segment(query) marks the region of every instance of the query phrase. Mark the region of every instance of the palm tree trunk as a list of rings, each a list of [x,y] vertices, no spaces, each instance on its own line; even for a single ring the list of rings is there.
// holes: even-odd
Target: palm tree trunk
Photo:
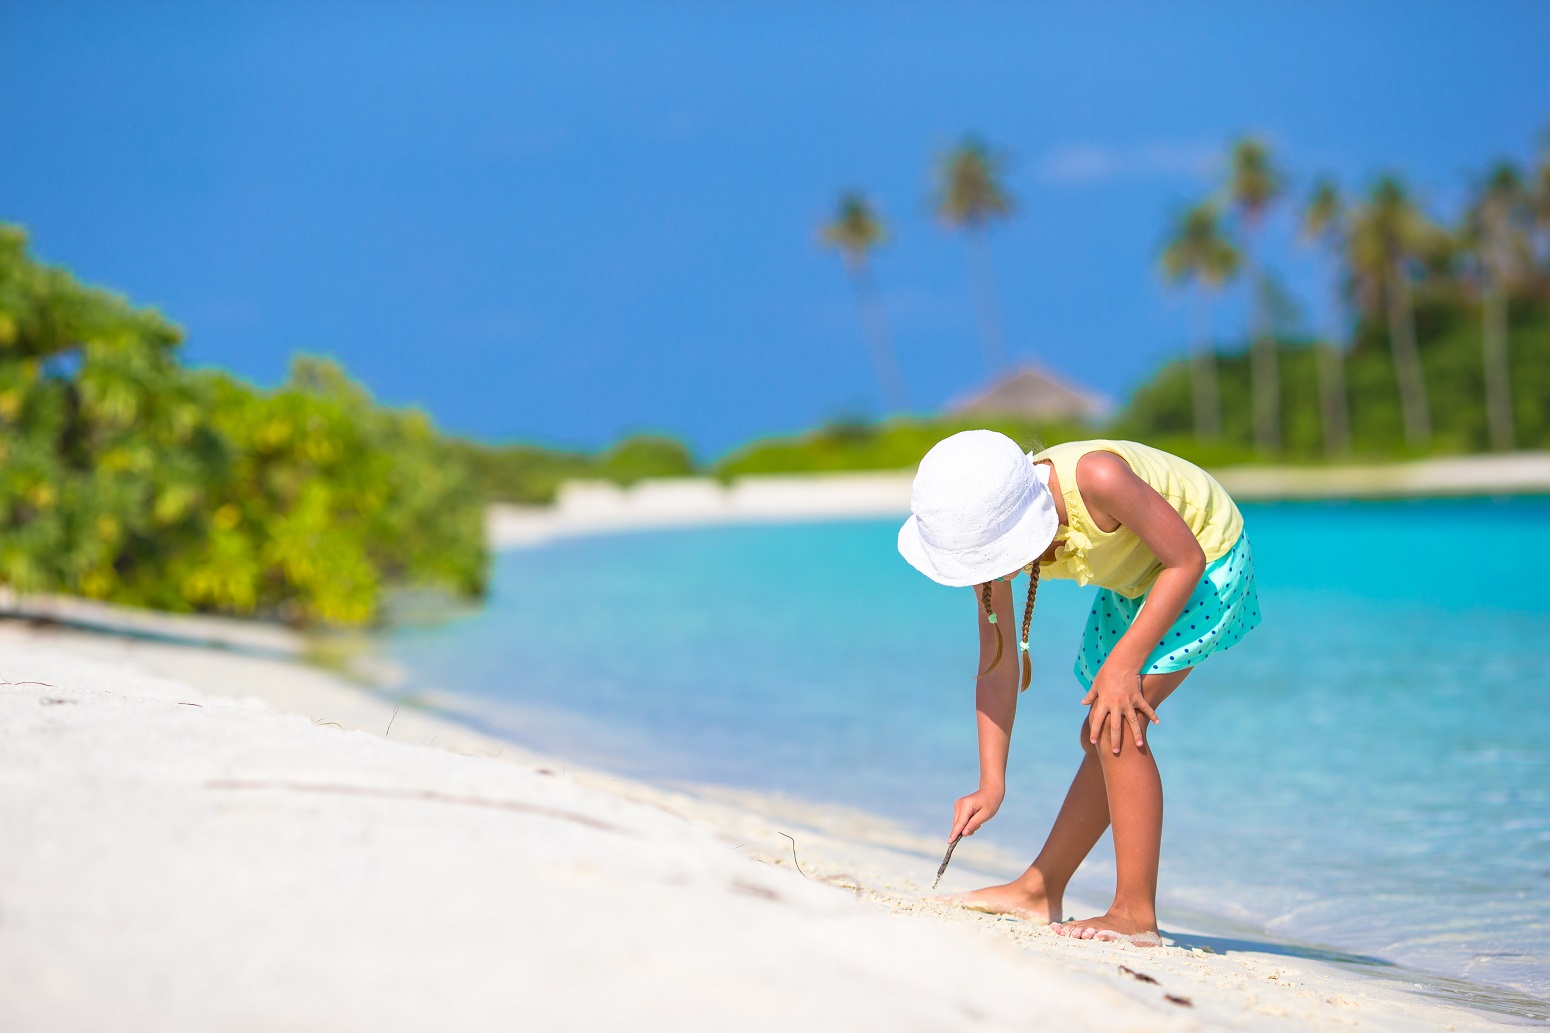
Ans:
[[[1332,280],[1331,290],[1333,305],[1332,326],[1328,341],[1318,345],[1317,360],[1323,438],[1326,456],[1332,457],[1350,452],[1350,422],[1349,397],[1346,385],[1344,358],[1344,340],[1347,322],[1343,299],[1337,280]],[[1335,278],[1338,274],[1332,271],[1331,276]]]
[[[1343,355],[1334,342],[1320,342],[1317,346],[1317,368],[1319,384],[1322,428],[1326,455],[1331,457],[1348,452],[1350,447],[1348,399],[1345,383]]]
[[[1264,288],[1252,245],[1246,247],[1248,280],[1251,286],[1252,337],[1251,366],[1254,435],[1256,447],[1264,452],[1275,453],[1280,450],[1280,401],[1278,359],[1275,343],[1269,331],[1264,295]]]
[[[1214,442],[1219,440],[1221,432],[1220,405],[1215,352],[1211,344],[1209,302],[1202,288],[1197,296],[1195,326],[1191,350],[1192,407],[1196,442]]]
[[[975,304],[982,349],[988,372],[993,376],[1006,367],[1006,351],[996,297],[994,276],[988,239],[982,226],[971,226],[968,231],[968,237]]]
[[[867,265],[853,266],[853,281],[857,294],[864,331],[882,392],[885,404],[890,412],[903,412],[907,407],[906,390],[898,362],[892,346],[885,313],[871,279]]]
[[[1508,344],[1508,299],[1506,291],[1492,278],[1484,299],[1483,356],[1488,421],[1491,446],[1496,451],[1508,451],[1514,447],[1513,409],[1511,395]]]
[[[1405,438],[1411,448],[1423,448],[1428,444],[1430,436],[1429,408],[1423,372],[1419,358],[1407,275],[1399,262],[1390,263],[1386,294],[1390,340],[1400,395]]]

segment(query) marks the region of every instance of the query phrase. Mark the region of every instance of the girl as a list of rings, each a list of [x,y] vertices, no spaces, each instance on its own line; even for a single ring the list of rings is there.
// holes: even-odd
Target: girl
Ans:
[[[1231,646],[1260,621],[1252,558],[1239,510],[1218,482],[1203,470],[1168,453],[1129,441],[1072,441],[1029,456],[1003,434],[974,429],[942,440],[923,458],[912,488],[911,516],[899,533],[899,550],[912,565],[942,585],[974,587],[980,644],[977,708],[980,778],[978,790],[956,801],[950,840],[973,834],[998,811],[1004,797],[1004,776],[1018,693],[1030,684],[1029,627],[1040,577],[1062,577],[1100,586],[1073,670],[1086,691],[1080,741],[1085,754],[1043,848],[1026,872],[1012,882],[953,898],[973,908],[1049,922],[1062,935],[1160,945],[1155,909],[1163,804],[1159,773],[1147,740],[1148,723],[1158,723],[1156,709],[1206,656]],[[1063,890],[1081,862],[1112,824],[1118,879],[1113,904],[1103,916],[1060,924]],[[1011,582],[1021,572],[1030,578],[1017,641],[1022,663],[1003,664],[1005,629],[1016,624]]]

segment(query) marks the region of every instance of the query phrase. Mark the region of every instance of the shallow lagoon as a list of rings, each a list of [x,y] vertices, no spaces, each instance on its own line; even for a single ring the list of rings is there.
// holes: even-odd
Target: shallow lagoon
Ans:
[[[1550,639],[1550,499],[1245,506],[1257,560],[1265,623],[1236,648],[1207,661],[1163,708],[1154,738],[1168,803],[1160,909],[1251,933],[1319,944],[1457,978],[1550,998]],[[636,533],[568,540],[499,556],[490,606],[475,616],[440,628],[398,631],[390,647],[418,683],[488,701],[505,733],[547,751],[647,778],[721,783],[861,807],[945,836],[954,798],[975,788],[972,593],[938,587],[909,568],[893,550],[897,520]],[[1005,807],[982,835],[1021,856],[1036,853],[1078,760],[1079,689],[1069,670],[1092,590],[1054,581],[1042,586],[1032,635],[1036,677],[1019,710]],[[1072,890],[1097,901],[1113,886],[1110,846],[1102,842]]]

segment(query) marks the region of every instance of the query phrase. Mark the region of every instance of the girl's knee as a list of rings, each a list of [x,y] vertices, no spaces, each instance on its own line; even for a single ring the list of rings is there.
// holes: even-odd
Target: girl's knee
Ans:
[[[1096,746],[1090,740],[1090,732],[1087,718],[1085,714],[1079,725],[1078,734],[1079,744],[1086,753],[1091,754],[1096,754]]]

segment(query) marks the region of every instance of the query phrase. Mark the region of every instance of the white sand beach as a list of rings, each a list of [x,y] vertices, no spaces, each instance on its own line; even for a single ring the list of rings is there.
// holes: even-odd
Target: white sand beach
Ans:
[[[1072,943],[1030,923],[969,912],[926,900],[938,844],[866,818],[804,804],[657,789],[537,756],[418,710],[400,708],[337,676],[290,661],[10,622],[0,626],[0,827],[0,1028],[8,1031],[141,1030],[856,1030],[1422,1030],[1498,1028],[1503,1019],[1407,991],[1404,983],[1279,952]],[[959,891],[987,878],[974,851],[961,851],[942,888]]]

